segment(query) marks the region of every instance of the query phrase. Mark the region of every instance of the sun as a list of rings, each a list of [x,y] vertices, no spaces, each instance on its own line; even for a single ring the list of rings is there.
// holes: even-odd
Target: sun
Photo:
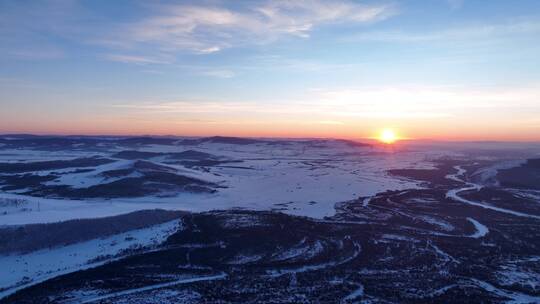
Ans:
[[[387,144],[391,144],[395,142],[398,139],[396,133],[391,129],[383,129],[378,138],[378,140],[382,142]]]

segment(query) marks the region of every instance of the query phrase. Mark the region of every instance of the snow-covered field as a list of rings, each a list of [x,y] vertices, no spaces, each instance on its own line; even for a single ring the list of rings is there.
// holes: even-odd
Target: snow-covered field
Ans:
[[[538,190],[523,188],[504,188],[497,183],[498,171],[524,164],[523,160],[480,156],[447,146],[424,146],[404,145],[393,148],[334,140],[257,140],[217,137],[198,139],[131,138],[97,141],[86,138],[82,145],[17,147],[8,141],[0,149],[0,225],[5,253],[0,256],[0,298],[15,299],[33,296],[28,290],[37,290],[54,302],[146,303],[153,300],[168,303],[212,300],[215,292],[244,292],[247,298],[266,292],[264,299],[274,298],[277,290],[297,290],[292,295],[324,296],[335,292],[344,303],[395,296],[381,290],[394,290],[405,299],[449,299],[455,294],[479,294],[519,303],[538,302],[538,282],[536,224],[540,216],[534,211],[538,203]],[[127,228],[93,232],[71,242],[64,240],[65,226],[86,231],[81,222],[101,221],[119,226],[120,217]],[[218,212],[190,213],[161,211],[172,217],[147,222],[149,210],[139,217],[132,215],[111,218],[42,225],[24,225],[110,217],[148,209],[179,210],[197,212],[224,210]],[[25,232],[18,229],[35,232],[31,236],[46,240],[37,247],[8,247],[5,240]],[[147,260],[137,257],[147,257],[161,267],[145,269]],[[62,282],[71,278],[81,279],[68,288]],[[107,269],[124,274],[111,277]],[[486,259],[497,248],[497,257]],[[139,274],[133,281],[129,270]],[[469,277],[462,273],[479,273]]]
[[[163,224],[153,226],[148,228],[131,231],[100,239],[96,239],[71,245],[49,249],[45,249],[24,254],[0,255],[0,268],[2,272],[0,279],[0,299],[18,290],[59,275],[93,267],[108,262],[121,255],[124,250],[137,249],[145,247],[150,248],[161,243],[171,234],[181,228],[181,224],[177,219]]]
[[[64,150],[44,151],[32,148],[0,149],[0,162],[6,164],[36,164],[40,162],[67,161],[95,157],[101,157],[106,162],[91,166],[37,167],[37,169],[1,173],[9,177],[23,177],[31,175],[40,178],[54,177],[39,183],[45,187],[66,187],[70,189],[81,190],[130,178],[145,178],[145,173],[160,170],[219,185],[214,193],[199,193],[176,191],[132,197],[101,198],[97,197],[76,199],[54,195],[35,195],[28,192],[35,189],[36,184],[29,183],[27,187],[6,188],[0,191],[0,226],[58,222],[72,219],[95,218],[119,215],[139,210],[154,209],[197,211],[237,208],[256,210],[278,210],[286,213],[321,218],[334,215],[336,203],[362,197],[368,197],[387,190],[396,190],[420,187],[417,183],[388,175],[385,170],[410,167],[427,168],[432,166],[428,159],[437,155],[428,155],[424,152],[394,152],[367,146],[350,146],[341,142],[325,141],[315,145],[309,142],[294,142],[278,145],[264,143],[248,144],[204,143],[192,146],[152,144],[133,147],[112,146],[107,142],[107,148],[96,151],[75,150],[68,147]],[[160,242],[175,229],[177,223],[171,222],[144,229],[128,232],[102,239],[97,239],[76,244],[17,255],[0,256],[0,268],[2,272],[0,283],[0,298],[25,287],[61,274],[91,267],[103,262],[88,262],[102,256],[114,256],[128,249],[138,246],[149,246]],[[230,161],[206,166],[191,166],[181,162],[171,162],[169,156],[185,151],[206,153],[216,159]],[[157,156],[144,159],[145,169],[137,167],[138,159],[124,159],[115,157],[119,151],[153,152]],[[283,258],[292,253],[283,253]]]
[[[262,144],[242,145],[207,143],[194,147],[154,145],[138,147],[138,152],[177,153],[188,149],[212,154],[235,162],[203,167],[187,167],[177,163],[163,162],[163,157],[148,159],[152,163],[174,169],[178,174],[218,184],[220,188],[214,193],[169,192],[164,195],[148,195],[140,197],[95,198],[79,199],[35,197],[21,194],[29,189],[20,189],[0,192],[0,198],[25,200],[28,204],[18,209],[0,206],[0,225],[15,225],[61,221],[76,218],[90,218],[121,214],[137,210],[158,208],[175,210],[202,211],[218,209],[241,208],[256,210],[279,210],[286,213],[320,218],[333,215],[335,203],[361,197],[368,197],[387,190],[399,190],[420,187],[416,183],[386,174],[387,169],[412,168],[430,168],[429,160],[441,156],[440,152],[401,151],[393,152],[371,147],[354,147],[331,142],[327,145],[315,147],[298,143],[280,146]],[[137,177],[138,171],[127,175],[108,179],[103,177],[105,171],[128,169],[134,160],[115,159],[103,151],[101,155],[115,161],[90,168],[74,168],[38,171],[33,173],[42,176],[53,173],[60,174],[58,178],[42,183],[46,185],[64,185],[73,189],[85,188],[126,178]],[[17,155],[10,158],[4,155],[5,160],[20,159],[31,156],[27,161],[67,159],[89,156],[88,152],[71,151],[63,153],[19,150],[9,151],[9,155]],[[120,146],[109,153],[119,152]],[[86,169],[77,173],[76,169]]]

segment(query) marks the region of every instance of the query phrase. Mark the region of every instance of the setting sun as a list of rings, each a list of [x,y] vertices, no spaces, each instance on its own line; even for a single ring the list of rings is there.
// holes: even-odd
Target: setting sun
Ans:
[[[393,130],[389,129],[384,129],[380,134],[378,139],[382,142],[387,144],[391,144],[395,142],[398,139],[395,132]]]

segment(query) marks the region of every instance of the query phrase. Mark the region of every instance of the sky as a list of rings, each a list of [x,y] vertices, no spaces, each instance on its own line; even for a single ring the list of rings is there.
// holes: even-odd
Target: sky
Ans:
[[[158,1],[58,0],[52,1],[0,0],[0,133],[138,135],[142,134],[203,136],[212,135],[270,137],[320,137],[361,138],[372,137],[383,129],[392,128],[404,139],[540,141],[540,0],[493,0],[269,1]]]

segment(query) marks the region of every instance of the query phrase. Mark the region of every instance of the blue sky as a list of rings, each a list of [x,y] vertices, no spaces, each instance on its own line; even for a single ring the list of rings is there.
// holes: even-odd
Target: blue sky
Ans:
[[[425,1],[147,1],[2,1],[0,8],[0,131],[37,133],[227,135],[272,136],[329,136],[357,138],[370,136],[382,128],[393,127],[404,136],[414,138],[540,140],[540,32],[540,1],[429,0]]]

